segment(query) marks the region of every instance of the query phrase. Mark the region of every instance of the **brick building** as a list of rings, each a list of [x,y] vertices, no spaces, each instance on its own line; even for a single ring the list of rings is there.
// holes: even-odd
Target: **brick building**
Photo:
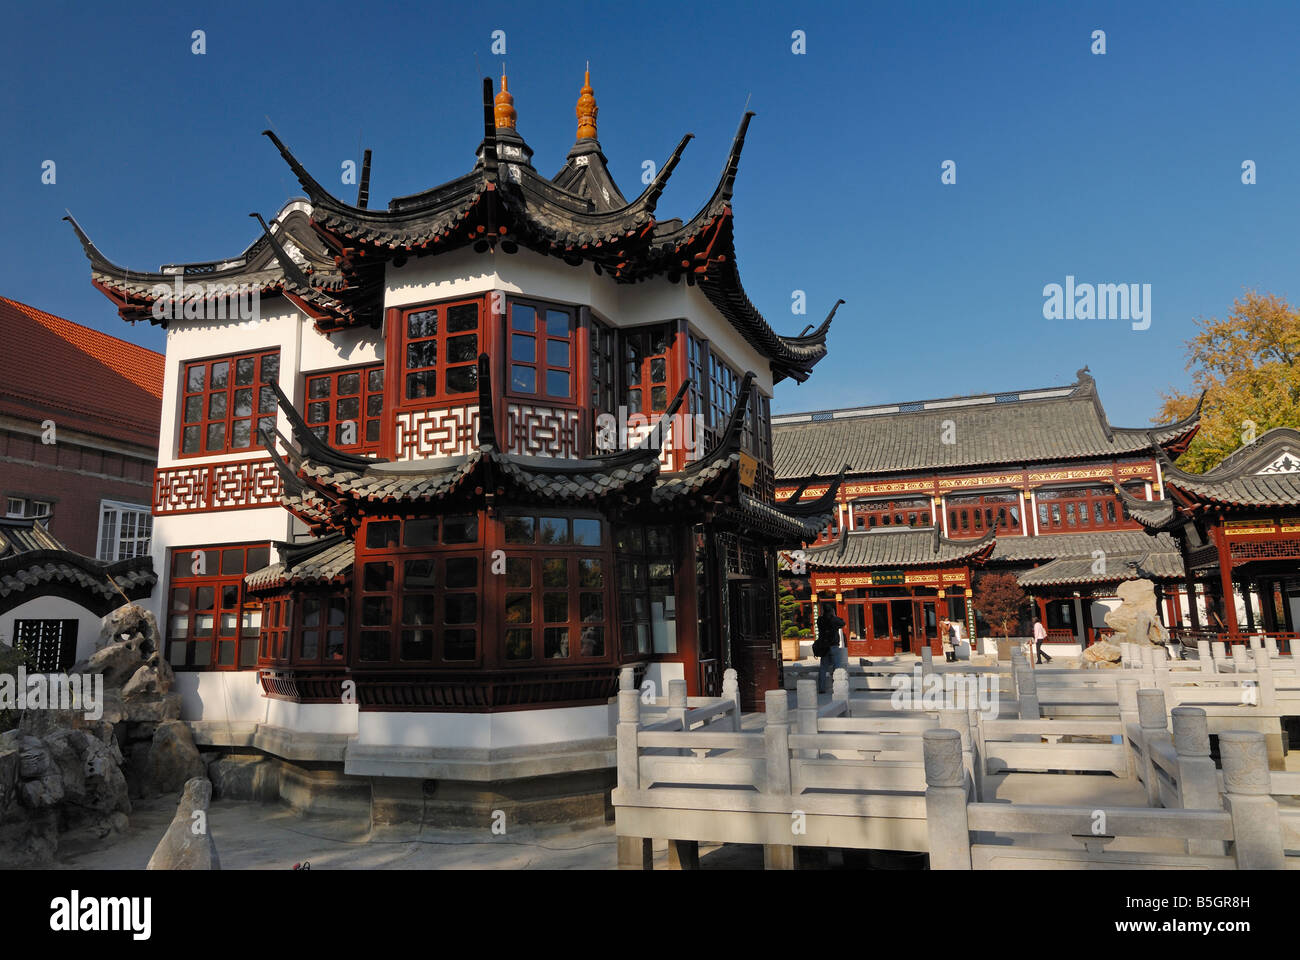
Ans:
[[[0,296],[0,329],[9,348],[0,353],[0,514],[7,518],[38,517],[68,550],[109,563],[149,553],[151,526],[150,502],[160,420],[164,357],[160,354]]]

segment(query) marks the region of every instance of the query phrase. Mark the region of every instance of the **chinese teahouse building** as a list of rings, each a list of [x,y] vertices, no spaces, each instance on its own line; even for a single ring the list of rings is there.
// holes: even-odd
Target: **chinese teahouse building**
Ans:
[[[250,248],[223,261],[130,272],[106,260],[78,227],[95,282],[126,318],[167,325],[166,391],[154,497],[154,557],[165,581],[157,602],[168,650],[201,738],[242,722],[255,744],[289,757],[342,759],[347,774],[494,780],[514,775],[499,751],[533,750],[532,774],[612,767],[611,706],[621,668],[631,664],[663,694],[670,679],[684,678],[690,695],[717,695],[726,667],[739,670],[745,709],[761,708],[762,692],[779,684],[775,548],[807,541],[826,522],[821,503],[781,509],[775,505],[769,406],[777,382],[806,379],[823,356],[830,319],[794,338],[777,334],[743,292],[733,244],[732,194],[750,115],[741,122],[713,194],[688,221],[657,218],[656,204],[688,141],[684,138],[640,196],[628,201],[613,180],[596,134],[596,103],[588,83],[580,92],[577,139],[553,178],[537,171],[504,76],[499,94],[484,80],[484,133],[472,170],[442,185],[371,208],[367,154],[355,203],[334,196],[268,131],[307,196],[288,203]]]
[[[1181,455],[1197,430],[1200,410],[1182,422],[1153,428],[1120,428],[1109,424],[1094,381],[1084,368],[1071,386],[779,416],[773,426],[778,503],[804,502],[827,494],[827,479],[845,470],[831,521],[783,578],[801,602],[801,621],[809,625],[819,609],[833,608],[844,618],[850,656],[888,656],[929,646],[940,652],[939,622],[959,622],[965,638],[988,633],[971,601],[975,582],[986,571],[1013,572],[1047,625],[1050,641],[1077,650],[1099,638],[1119,582],[1147,575],[1156,582],[1167,624],[1179,624],[1186,613],[1184,571],[1178,546],[1167,532],[1152,536],[1125,514],[1119,491],[1138,501],[1163,499],[1162,458]]]
[[[1165,461],[1160,464],[1168,496],[1164,501],[1148,503],[1124,497],[1127,512],[1155,536],[1175,536],[1186,568],[1188,589],[1198,591],[1198,603],[1191,605],[1192,621],[1186,639],[1217,639],[1241,643],[1245,634],[1266,633],[1280,639],[1283,649],[1290,648],[1300,616],[1300,580],[1297,576],[1297,563],[1300,559],[1300,430],[1278,426],[1232,453],[1205,474],[1190,474]],[[1228,596],[1237,597],[1236,602],[1224,603]]]

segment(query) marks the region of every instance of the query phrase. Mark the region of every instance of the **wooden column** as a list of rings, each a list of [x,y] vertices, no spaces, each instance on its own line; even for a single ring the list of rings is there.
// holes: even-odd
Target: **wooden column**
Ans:
[[[1080,596],[1081,621],[1084,635],[1083,644],[1085,648],[1093,642],[1094,638],[1093,633],[1094,627],[1092,619],[1092,598],[1089,596]]]
[[[1243,590],[1243,598],[1247,632],[1254,632],[1255,626],[1255,620],[1251,598],[1252,592],[1256,586],[1256,582],[1245,582],[1242,584]]]
[[[1223,594],[1223,619],[1229,635],[1234,638],[1240,634],[1236,613],[1232,579],[1231,553],[1223,527],[1219,525],[1213,530],[1218,553],[1221,586]]]
[[[1267,579],[1256,580],[1256,585],[1259,592],[1261,626],[1267,632],[1276,632],[1277,626],[1272,581]]]
[[[1189,612],[1192,628],[1196,631],[1202,630],[1202,626],[1197,599],[1195,579],[1189,574],[1187,578],[1186,584]]]

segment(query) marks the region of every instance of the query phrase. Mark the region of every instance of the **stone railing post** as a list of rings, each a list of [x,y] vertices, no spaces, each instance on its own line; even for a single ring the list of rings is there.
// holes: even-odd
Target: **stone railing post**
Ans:
[[[1231,651],[1234,668],[1237,674],[1253,672],[1253,665],[1250,661],[1247,654],[1247,650],[1244,644],[1234,644]]]
[[[815,736],[818,732],[818,702],[817,681],[812,679],[800,679],[797,684],[796,730],[801,735]],[[798,757],[814,760],[819,755],[816,749],[804,749],[796,752]]]
[[[1216,662],[1222,662],[1228,659],[1225,641],[1216,640],[1211,642],[1211,646],[1213,657]]]
[[[620,690],[618,695],[619,717],[616,729],[617,777],[619,789],[639,790],[639,763],[637,738],[640,716],[640,694],[636,689]]]
[[[674,721],[685,731],[687,727],[686,715],[688,710],[687,699],[687,689],[686,680],[669,680],[667,719]]]
[[[766,778],[761,788],[763,793],[791,798],[792,786],[789,734],[788,692],[784,690],[768,690],[765,695],[765,725],[764,729]],[[764,869],[795,869],[794,844],[764,844]]]
[[[1145,764],[1144,779],[1149,807],[1161,807],[1158,777],[1153,752],[1155,746],[1167,741],[1167,719],[1164,694],[1160,689],[1140,689],[1137,694],[1139,721],[1141,729],[1143,758]]]
[[[833,701],[838,702],[842,701],[845,703],[844,716],[849,716],[848,702],[850,697],[850,685],[847,670],[843,668],[836,668],[833,674],[832,691],[831,697]]]
[[[1285,869],[1285,856],[1277,803],[1270,795],[1270,777],[1265,736],[1258,732],[1228,731],[1218,735],[1226,794],[1225,805],[1232,818],[1233,830],[1233,851],[1238,869]]]
[[[1222,810],[1217,768],[1210,756],[1210,744],[1206,713],[1202,708],[1181,706],[1173,708],[1171,712],[1174,747],[1177,755],[1179,799],[1182,809]],[[1223,856],[1224,842],[1215,840],[1187,840],[1186,847],[1188,854]]]
[[[923,753],[926,782],[926,814],[931,869],[971,869],[969,826],[960,733],[949,729],[932,729],[923,732]]]
[[[1266,635],[1264,638],[1264,645],[1270,656],[1275,657],[1280,656],[1276,638],[1270,635]]]
[[[1139,772],[1129,725],[1139,723],[1138,695],[1139,680],[1126,678],[1116,680],[1116,688],[1119,716],[1122,729],[1122,741],[1126,751],[1130,778],[1138,777]]]
[[[848,665],[848,652],[846,646],[841,645],[833,648],[834,656],[834,666],[837,668],[843,668],[847,669]]]
[[[619,679],[619,691],[636,690],[635,679],[635,671],[633,667],[629,666],[625,666],[620,670]]]
[[[738,673],[734,668],[728,668],[724,673],[722,688],[722,699],[729,701],[733,704],[732,713],[732,730],[738,733],[741,729],[741,705],[739,688]]]
[[[922,676],[928,676],[933,670],[933,653],[931,648],[927,642],[920,650],[920,656],[922,668]]]
[[[1198,656],[1202,672],[1212,674],[1216,672],[1216,666],[1209,641],[1203,640],[1198,640],[1197,643]]]
[[[1027,660],[1021,659],[1014,667],[1018,695],[1019,715],[1020,719],[1039,719],[1041,715],[1038,699],[1035,675]]]
[[[979,779],[975,764],[975,749],[968,711],[964,708],[944,708],[939,711],[939,719],[940,727],[957,731],[961,742],[963,765],[975,790],[975,799],[979,801]]]
[[[1262,646],[1255,651],[1254,666],[1258,681],[1258,700],[1262,709],[1273,715],[1278,714],[1276,699],[1275,681],[1272,658],[1268,650]]]

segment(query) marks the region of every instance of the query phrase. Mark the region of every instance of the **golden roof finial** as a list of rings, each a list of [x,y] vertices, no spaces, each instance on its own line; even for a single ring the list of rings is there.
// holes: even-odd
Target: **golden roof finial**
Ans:
[[[580,92],[580,96],[577,102],[576,113],[578,120],[577,139],[596,138],[596,120],[598,109],[590,82],[589,62],[584,77],[584,84]]]
[[[513,130],[516,126],[517,113],[514,107],[514,98],[508,91],[506,74],[503,67],[500,92],[495,96],[494,107],[495,124],[498,129],[504,128]]]

